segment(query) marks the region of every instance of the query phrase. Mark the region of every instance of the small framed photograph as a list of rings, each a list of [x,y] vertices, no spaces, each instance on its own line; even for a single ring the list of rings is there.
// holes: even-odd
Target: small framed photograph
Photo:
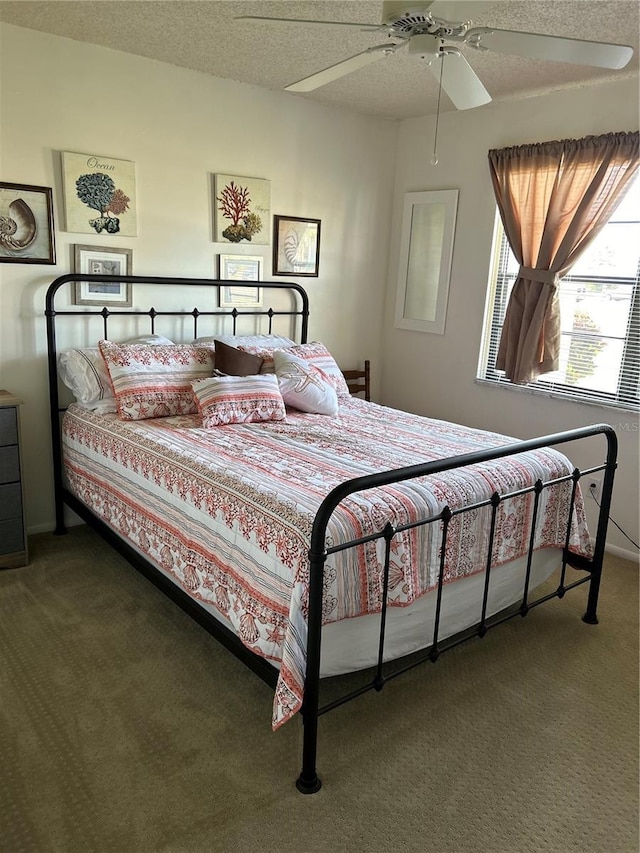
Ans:
[[[273,275],[280,275],[317,277],[319,273],[319,256],[321,220],[274,215]]]
[[[224,281],[262,281],[264,258],[259,256],[221,254],[219,258],[219,278]],[[219,307],[242,307],[249,308],[262,306],[262,288],[244,287],[224,284],[219,287]]]
[[[98,247],[75,245],[75,273],[116,276],[132,274],[132,250],[128,249],[102,246]],[[132,303],[132,283],[113,281],[84,281],[74,282],[74,304],[81,305],[117,306],[130,307]]]
[[[52,188],[12,183],[0,182],[0,262],[9,263],[55,264],[55,250],[52,193]]]

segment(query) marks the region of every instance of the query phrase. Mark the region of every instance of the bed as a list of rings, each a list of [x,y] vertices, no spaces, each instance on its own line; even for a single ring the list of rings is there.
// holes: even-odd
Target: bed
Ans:
[[[586,622],[597,623],[597,601],[616,457],[615,432],[602,424],[519,443],[505,436],[404,413],[351,396],[340,369],[322,342],[307,342],[309,309],[306,292],[296,283],[259,282],[269,307],[215,308],[210,304],[217,289],[237,282],[132,276],[125,279],[153,296],[154,308],[84,308],[68,305],[68,289],[77,281],[109,282],[110,276],[59,276],[48,289],[46,308],[57,534],[65,532],[64,504],[74,510],[274,688],[272,727],[277,728],[301,712],[304,724],[302,770],[295,784],[303,794],[320,789],[316,760],[319,715],[371,689],[379,690],[398,675],[452,647],[583,583],[590,583]],[[90,371],[107,369],[100,405],[65,404],[60,394],[61,361],[83,348],[58,346],[62,323],[74,330],[98,321],[100,344]],[[580,480],[595,472],[605,471],[601,509],[594,542],[587,528]],[[580,471],[555,446],[596,437],[606,439],[604,459]],[[321,706],[322,679],[363,670],[367,683]],[[192,288],[207,300],[204,309],[158,309],[154,306]],[[113,330],[134,319],[148,326],[127,344],[112,340]],[[559,570],[558,586],[537,598],[534,590]],[[235,359],[243,365],[239,375],[217,370]],[[158,334],[159,323],[171,324],[171,340]],[[250,321],[258,334],[242,334],[239,325]],[[216,326],[211,336],[200,333],[204,322]],[[285,336],[273,327],[279,321],[288,323]],[[174,342],[177,328],[186,342]]]

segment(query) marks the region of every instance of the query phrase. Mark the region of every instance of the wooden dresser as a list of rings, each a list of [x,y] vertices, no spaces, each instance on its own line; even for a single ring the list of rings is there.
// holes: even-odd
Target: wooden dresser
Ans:
[[[24,494],[22,476],[23,469],[21,457],[20,424],[20,409],[21,401],[9,392],[0,389],[0,568],[15,568],[28,565],[28,551],[24,507]]]

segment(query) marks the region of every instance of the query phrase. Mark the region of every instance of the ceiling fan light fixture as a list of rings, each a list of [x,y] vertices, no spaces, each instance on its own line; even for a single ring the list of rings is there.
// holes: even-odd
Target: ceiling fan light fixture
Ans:
[[[427,64],[431,64],[436,59],[440,56],[441,39],[435,36],[427,34],[413,36],[409,43],[409,54],[422,60]]]

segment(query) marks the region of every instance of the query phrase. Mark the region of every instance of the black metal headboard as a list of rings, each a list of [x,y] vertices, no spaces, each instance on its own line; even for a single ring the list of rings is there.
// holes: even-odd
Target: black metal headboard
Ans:
[[[309,311],[309,303],[306,291],[298,283],[270,281],[248,282],[230,280],[153,276],[131,276],[74,273],[61,276],[55,279],[47,290],[45,311],[47,335],[49,390],[56,501],[57,530],[62,526],[62,490],[60,432],[60,405],[58,384],[56,322],[59,317],[82,319],[100,317],[103,322],[103,337],[108,340],[109,320],[116,317],[148,317],[150,322],[150,332],[154,334],[157,317],[191,317],[193,321],[193,338],[198,337],[198,321],[204,317],[231,317],[232,333],[236,332],[237,322],[240,317],[267,317],[267,332],[271,334],[274,317],[300,318],[299,335],[301,343],[307,343]],[[217,300],[218,288],[225,286],[254,290],[260,288],[266,293],[284,292],[293,295],[295,306],[287,309],[256,306],[238,308],[234,307],[179,309],[162,309],[163,291],[159,288],[192,287],[211,288],[212,299]],[[59,310],[55,306],[56,296],[64,285],[77,282],[125,283],[155,286],[148,290],[159,309],[151,305],[147,308],[127,307],[102,307],[72,306]]]

